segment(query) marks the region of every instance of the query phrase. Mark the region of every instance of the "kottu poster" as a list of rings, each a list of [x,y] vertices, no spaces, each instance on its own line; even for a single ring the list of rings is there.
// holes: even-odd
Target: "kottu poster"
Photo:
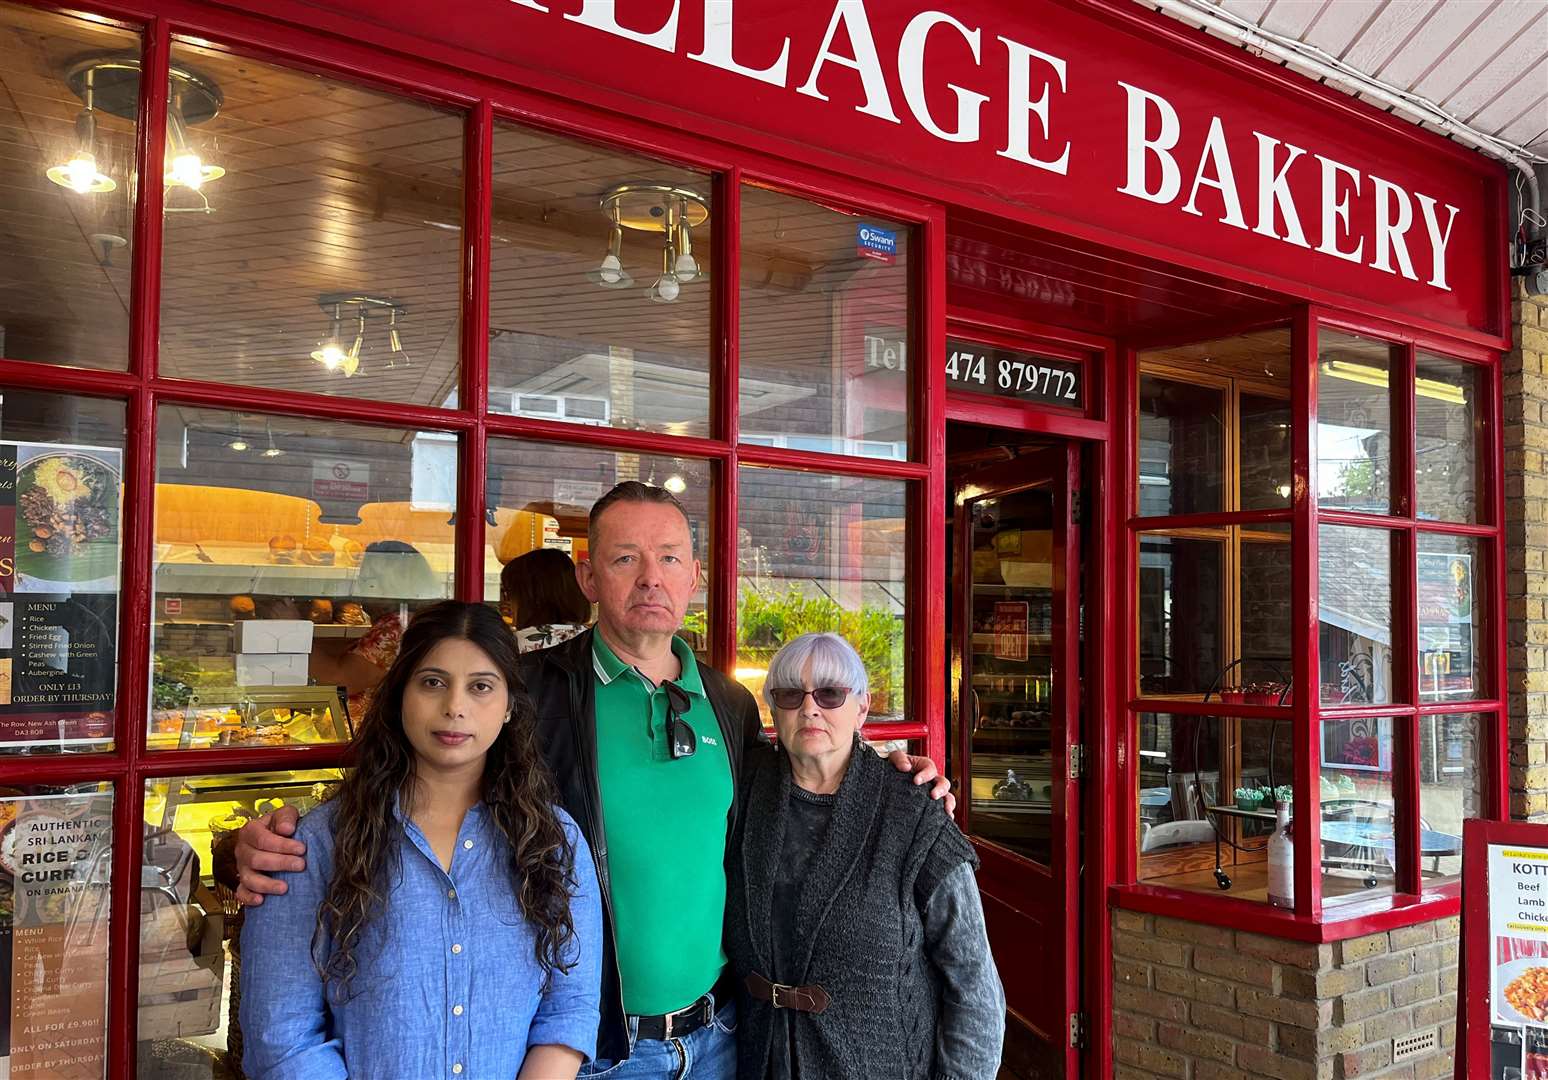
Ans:
[[[48,444],[0,443],[0,743],[58,746],[108,742],[112,735],[116,677],[117,611],[121,549],[121,452],[114,448]]]
[[[1496,1080],[1548,1080],[1548,848],[1488,845],[1488,854],[1490,1018],[1493,1024],[1491,1076]]]

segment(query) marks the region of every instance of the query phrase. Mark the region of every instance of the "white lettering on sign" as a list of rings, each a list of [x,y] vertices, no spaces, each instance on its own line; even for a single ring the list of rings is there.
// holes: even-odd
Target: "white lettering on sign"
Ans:
[[[1256,129],[1256,222],[1248,223],[1235,167],[1225,119],[1212,115],[1196,158],[1177,160],[1185,125],[1175,106],[1160,94],[1119,79],[1115,84],[1125,96],[1124,174],[1117,192],[1161,206],[1174,206],[1182,195],[1185,177],[1191,177],[1186,199],[1176,210],[1300,248],[1448,291],[1447,251],[1459,208]],[[983,70],[983,30],[933,7],[916,13],[903,29],[891,73],[877,44],[865,0],[834,0],[819,47],[795,93],[828,103],[821,83],[839,78],[833,68],[849,69],[861,93],[855,111],[894,124],[903,124],[893,101],[888,75],[894,75],[912,121],[934,138],[954,144],[978,143],[983,137],[983,109],[994,100],[988,90],[945,81],[955,106],[952,117],[937,116],[929,108],[931,56],[967,52],[973,70]],[[1073,145],[1057,115],[1057,104],[1068,91],[1069,73],[1066,59],[997,34],[1007,56],[1004,90],[1005,144],[995,155],[1059,175],[1068,175]],[[792,39],[786,35],[758,57],[735,56],[735,0],[703,0],[703,44],[687,58],[748,79],[791,91]],[[620,21],[620,0],[581,0],[579,11],[563,13],[564,19],[652,49],[675,54],[679,45],[682,8],[695,0],[674,0],[655,26],[626,25]],[[1313,158],[1320,175],[1300,186],[1301,198],[1316,205],[1299,205],[1289,179],[1311,172]],[[1370,220],[1354,221],[1353,202],[1367,179],[1372,199],[1361,207]],[[552,15],[546,0],[510,0],[516,7]],[[1308,220],[1321,226],[1314,246],[1304,230]],[[1422,268],[1424,243],[1429,249],[1428,278]]]

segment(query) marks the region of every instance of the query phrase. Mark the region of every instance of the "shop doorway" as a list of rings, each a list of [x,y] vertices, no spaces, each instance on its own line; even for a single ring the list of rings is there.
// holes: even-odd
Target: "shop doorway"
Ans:
[[[1079,1050],[1081,821],[1079,796],[1082,628],[1081,610],[1080,445],[1012,431],[948,423],[949,555],[949,657],[953,707],[948,732],[949,760],[959,796],[959,822],[981,856],[980,884],[992,950],[1004,985],[1009,1013],[1004,1078],[1076,1078]]]

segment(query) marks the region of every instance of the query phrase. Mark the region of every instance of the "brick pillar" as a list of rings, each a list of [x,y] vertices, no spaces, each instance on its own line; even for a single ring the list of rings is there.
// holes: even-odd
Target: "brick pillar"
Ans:
[[[1507,691],[1510,749],[1510,814],[1515,819],[1548,822],[1548,297],[1528,298],[1520,277],[1513,280],[1512,347],[1504,362],[1505,537],[1507,553]]]

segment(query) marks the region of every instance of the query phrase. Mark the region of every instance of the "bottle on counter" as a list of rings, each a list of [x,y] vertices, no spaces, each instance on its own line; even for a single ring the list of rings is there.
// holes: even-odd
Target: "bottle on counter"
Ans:
[[[1275,805],[1275,826],[1268,842],[1268,900],[1271,905],[1283,908],[1294,908],[1294,861],[1290,802],[1278,801]]]

